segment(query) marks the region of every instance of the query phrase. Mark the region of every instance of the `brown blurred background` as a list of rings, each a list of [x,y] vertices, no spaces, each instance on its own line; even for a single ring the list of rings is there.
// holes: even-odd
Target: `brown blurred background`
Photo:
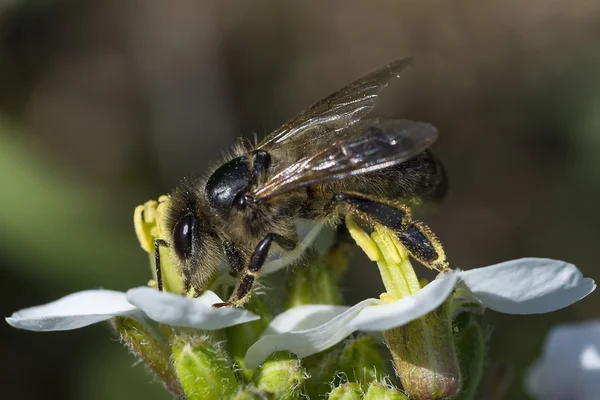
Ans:
[[[314,101],[376,67],[399,57],[414,56],[416,65],[386,91],[376,114],[431,122],[441,130],[440,139],[434,148],[447,167],[452,187],[445,203],[420,215],[442,239],[453,267],[470,268],[524,256],[543,256],[569,260],[598,281],[597,244],[600,239],[600,56],[600,2],[588,0],[565,2],[543,0],[322,2],[318,1],[84,0],[5,1],[0,1],[0,106],[3,116],[0,131],[0,298],[2,315],[82,289],[100,287],[122,290],[145,283],[149,276],[146,257],[136,242],[131,221],[134,206],[171,190],[183,176],[202,172],[236,137],[267,133]],[[0,385],[3,397],[19,399],[165,399],[169,398],[143,371],[101,324],[78,331],[40,334],[14,330],[5,325],[0,328]],[[509,362],[515,375],[507,399],[527,399],[522,388],[522,373],[540,351],[545,332],[554,323],[599,317],[597,293],[572,307],[549,315],[519,317],[488,313],[494,327],[490,363]],[[381,291],[375,266],[354,267],[344,284],[349,304]]]

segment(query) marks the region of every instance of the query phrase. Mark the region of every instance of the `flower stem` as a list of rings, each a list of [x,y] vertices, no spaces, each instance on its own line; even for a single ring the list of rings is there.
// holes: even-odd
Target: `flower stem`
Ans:
[[[170,351],[165,342],[157,335],[145,324],[138,320],[130,317],[114,317],[112,320],[112,326],[119,334],[122,342],[127,346],[132,353],[141,359],[144,363],[156,376],[162,382],[166,389],[175,395],[180,396],[183,392],[173,371],[170,364]]]
[[[450,316],[450,299],[442,306],[430,313],[406,325],[383,332],[386,343],[391,352],[396,369],[405,390],[410,394],[411,398],[416,400],[447,399],[453,398],[461,391],[461,375],[454,345],[454,341]]]

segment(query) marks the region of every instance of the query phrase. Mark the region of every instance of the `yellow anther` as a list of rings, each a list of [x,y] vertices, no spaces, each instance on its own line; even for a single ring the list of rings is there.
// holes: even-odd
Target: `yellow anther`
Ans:
[[[385,293],[380,294],[380,300],[385,303],[390,303],[396,301],[396,299],[388,293],[387,292],[383,292]]]
[[[149,259],[153,274],[156,278],[148,282],[148,286],[157,288],[156,275],[154,259],[155,240],[167,237],[164,225],[164,215],[169,200],[169,196],[161,196],[158,202],[154,200],[150,200],[136,208],[134,212],[134,225],[136,234],[141,246],[149,255]],[[163,283],[163,287],[165,291],[177,293],[183,293],[185,289],[182,276],[179,271],[173,263],[169,255],[170,250],[166,248],[161,248],[161,267]]]
[[[373,240],[379,248],[381,253],[385,259],[388,264],[397,264],[401,263],[403,259],[399,253],[393,239],[393,233],[386,229],[380,226],[377,226],[377,230],[371,236]]]
[[[158,204],[157,202],[153,200],[149,200],[143,205],[144,209],[144,222],[147,224],[154,224],[156,219],[155,211]]]
[[[156,225],[157,229],[157,237],[161,238],[165,237],[164,220],[165,212],[168,206],[169,202],[169,197],[164,195],[159,198],[159,202],[156,211],[156,217],[157,221]]]
[[[153,253],[154,239],[151,232],[152,228],[152,225],[145,222],[146,213],[144,205],[139,205],[134,211],[134,226],[137,238],[143,250],[149,253]]]
[[[357,244],[365,253],[371,261],[377,261],[381,259],[381,254],[376,243],[372,240],[370,236],[365,232],[357,225],[349,214],[347,214],[345,220],[347,228],[351,236]]]

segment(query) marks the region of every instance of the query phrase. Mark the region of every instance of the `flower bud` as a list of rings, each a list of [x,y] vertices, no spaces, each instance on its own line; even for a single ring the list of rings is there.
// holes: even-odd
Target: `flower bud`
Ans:
[[[264,391],[253,388],[245,388],[236,394],[231,400],[259,400],[272,399],[273,395],[269,392]]]
[[[255,385],[259,390],[263,390],[272,393],[276,399],[289,400],[298,399],[305,379],[306,373],[299,359],[291,353],[287,352],[278,352],[273,354],[257,369],[253,380]]]
[[[398,390],[394,388],[385,385],[379,382],[372,382],[362,400],[410,400],[407,396]]]
[[[287,308],[310,304],[330,304],[337,305],[341,304],[341,296],[335,272],[323,260],[318,254],[312,253],[303,265],[297,267],[291,276],[289,282],[290,286],[287,304]]]
[[[341,385],[335,388],[329,393],[328,400],[359,400],[363,398],[363,396],[360,385],[355,382],[350,382]]]
[[[369,336],[362,336],[354,340],[349,341],[343,349],[340,358],[340,366],[341,370],[350,381],[357,382],[366,388],[371,382],[381,379],[385,372],[385,365],[379,352],[379,348],[373,337]]]
[[[338,371],[340,358],[342,349],[340,345],[331,348],[305,358],[302,361],[310,377],[305,383],[305,390],[309,398],[319,398],[323,393],[327,393],[331,388],[332,383],[334,384],[339,383],[339,375]]]
[[[232,367],[232,363],[228,358],[225,352],[217,345],[212,342],[208,336],[196,337],[185,334],[181,334],[173,337],[172,347],[174,368],[187,400],[216,400],[233,397],[239,387]]]
[[[386,343],[392,354],[397,373],[405,390],[409,395],[411,399],[420,400],[445,399],[453,398],[460,393],[461,385],[460,371],[457,357],[454,347],[454,341],[450,317],[450,301],[446,301],[442,306],[427,315],[404,326],[392,329],[384,332]]]
[[[245,368],[244,357],[248,349],[261,335],[273,318],[268,308],[257,296],[245,304],[245,308],[261,317],[261,319],[243,324],[236,325],[226,328],[227,345],[229,353],[239,368],[242,375],[246,381],[250,380],[254,370]]]
[[[172,393],[179,396],[182,394],[182,390],[172,369],[170,363],[170,352],[165,342],[143,323],[131,317],[114,317],[112,320],[112,327],[119,333],[121,341],[128,347],[132,354],[140,358],[144,363],[160,380],[167,389]]]

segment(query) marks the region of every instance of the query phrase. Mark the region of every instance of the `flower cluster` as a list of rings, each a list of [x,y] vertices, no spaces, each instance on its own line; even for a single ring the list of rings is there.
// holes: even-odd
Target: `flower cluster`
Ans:
[[[169,292],[158,292],[153,281],[146,287],[133,288],[125,293],[108,290],[89,290],[69,295],[51,303],[18,311],[6,319],[13,327],[37,331],[70,330],[109,320],[124,342],[174,394],[189,399],[252,398],[297,398],[302,394],[338,399],[383,398],[398,399],[473,398],[481,380],[485,341],[479,316],[485,308],[508,314],[530,314],[550,312],[568,306],[595,290],[595,281],[584,277],[574,265],[561,261],[539,258],[526,258],[474,269],[445,271],[428,283],[419,280],[404,249],[393,233],[379,225],[371,235],[362,231],[349,216],[345,222],[355,241],[379,268],[386,291],[379,299],[366,299],[351,307],[341,305],[337,279],[342,272],[339,248],[331,247],[331,233],[321,225],[299,224],[299,234],[304,238],[299,249],[284,257],[274,253],[265,269],[270,273],[301,260],[308,266],[297,269],[290,279],[286,310],[276,315],[257,296],[244,308],[213,308],[213,304],[224,301],[216,293],[231,282],[226,279],[215,279],[211,287],[198,297],[185,297],[177,270],[166,261],[162,276]],[[169,198],[163,198],[158,202],[149,202],[136,210],[135,225],[140,243],[153,260],[153,240],[161,237],[162,208]],[[540,398],[547,398],[539,383],[553,374],[544,357],[531,372],[528,388]],[[378,346],[382,334],[395,364],[391,375]],[[547,346],[550,350],[562,341],[559,330]],[[597,362],[589,349],[579,351],[592,363]],[[396,389],[398,377],[404,391]],[[353,336],[356,331],[373,334]]]

